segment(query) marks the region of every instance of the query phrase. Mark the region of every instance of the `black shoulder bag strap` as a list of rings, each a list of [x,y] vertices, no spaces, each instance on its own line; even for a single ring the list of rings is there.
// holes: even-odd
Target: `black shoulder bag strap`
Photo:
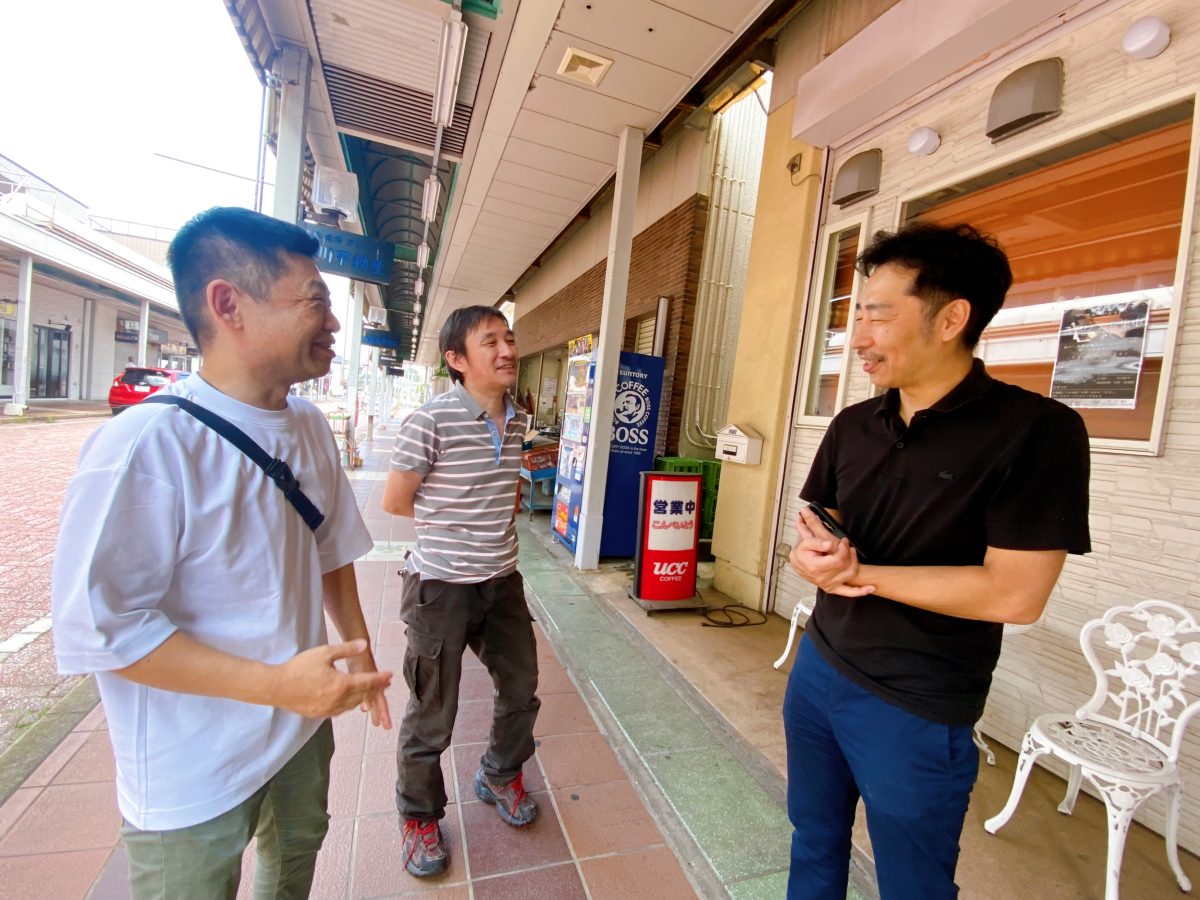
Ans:
[[[207,409],[183,397],[158,393],[146,398],[143,403],[157,403],[177,406],[191,415],[232,443],[262,469],[281,491],[314,533],[324,520],[324,516],[302,491],[297,480],[284,460],[273,458],[251,438],[230,422]]]

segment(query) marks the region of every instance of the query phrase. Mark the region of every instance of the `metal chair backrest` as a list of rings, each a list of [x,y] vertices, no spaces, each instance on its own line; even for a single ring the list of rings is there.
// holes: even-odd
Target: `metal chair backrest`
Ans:
[[[1101,618],[1087,622],[1080,631],[1080,645],[1097,681],[1094,694],[1077,713],[1079,717],[1105,722],[1155,746],[1172,761],[1177,760],[1183,735],[1191,718],[1200,710],[1200,685],[1192,680],[1200,671],[1200,627],[1191,613],[1173,602],[1147,599],[1135,605],[1111,607]],[[1111,661],[1107,669],[1096,647],[1106,647]]]

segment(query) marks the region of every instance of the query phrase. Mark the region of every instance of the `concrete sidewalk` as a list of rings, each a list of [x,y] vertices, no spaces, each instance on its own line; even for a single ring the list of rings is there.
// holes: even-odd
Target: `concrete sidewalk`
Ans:
[[[358,712],[336,718],[329,836],[320,856],[314,898],[403,896],[433,892],[437,897],[669,898],[698,896],[777,897],[782,895],[788,831],[779,798],[761,784],[761,774],[749,770],[711,712],[697,711],[657,661],[653,649],[622,631],[554,555],[546,541],[523,526],[521,561],[538,627],[542,708],[536,728],[537,752],[526,768],[526,783],[543,813],[530,829],[511,829],[469,789],[490,725],[492,687],[484,668],[468,653],[453,745],[443,761],[452,799],[444,824],[453,862],[443,877],[419,882],[402,871],[394,796],[396,733],[372,729]],[[113,763],[102,711],[97,706],[0,807],[0,881],[8,898],[128,898],[127,862],[118,842]],[[404,626],[398,621],[400,580],[395,571],[411,537],[404,525],[379,509],[391,435],[382,427],[351,480],[377,546],[357,567],[364,610],[374,633],[378,663],[399,673],[404,649]],[[408,696],[399,676],[388,694],[397,719]],[[243,896],[252,873],[252,847],[243,881]]]

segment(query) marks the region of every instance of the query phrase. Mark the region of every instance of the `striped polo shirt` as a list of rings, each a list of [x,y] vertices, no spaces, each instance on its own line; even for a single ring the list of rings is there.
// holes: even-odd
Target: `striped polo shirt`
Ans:
[[[505,422],[501,425],[490,418],[459,382],[452,389],[412,413],[401,425],[391,457],[392,470],[413,471],[425,476],[414,498],[416,546],[408,558],[406,570],[427,579],[470,584],[513,572],[517,563],[515,508],[526,416],[517,412],[507,397]]]

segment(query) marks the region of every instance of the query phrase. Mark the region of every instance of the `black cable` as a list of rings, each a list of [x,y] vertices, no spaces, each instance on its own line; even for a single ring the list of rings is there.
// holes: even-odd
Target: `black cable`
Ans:
[[[753,626],[765,624],[768,616],[759,611],[740,604],[731,604],[723,607],[704,609],[703,616],[706,621],[700,623],[704,627],[716,627],[723,628]],[[760,621],[752,621],[751,616],[759,617]]]

